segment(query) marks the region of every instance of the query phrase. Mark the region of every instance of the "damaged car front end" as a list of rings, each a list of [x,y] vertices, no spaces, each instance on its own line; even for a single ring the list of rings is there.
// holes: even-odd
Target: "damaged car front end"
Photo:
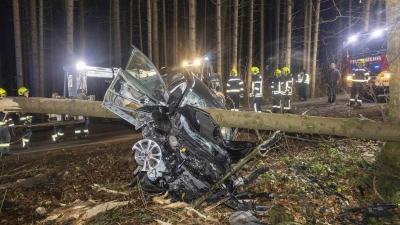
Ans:
[[[229,171],[232,163],[246,156],[254,147],[255,143],[230,140],[231,128],[221,128],[203,108],[212,108],[225,109],[222,101],[201,82],[192,72],[189,68],[179,66],[164,68],[159,72],[147,57],[136,48],[132,46],[131,55],[125,68],[121,68],[108,89],[103,102],[104,107],[134,125],[136,129],[142,129],[143,139],[134,144],[132,151],[138,166],[135,172],[135,177],[131,183],[132,187],[139,182],[143,190],[149,192],[159,192],[168,191],[177,200],[189,202],[199,197],[207,191]],[[234,180],[230,177],[216,190],[215,195],[222,196],[232,193],[234,186]]]

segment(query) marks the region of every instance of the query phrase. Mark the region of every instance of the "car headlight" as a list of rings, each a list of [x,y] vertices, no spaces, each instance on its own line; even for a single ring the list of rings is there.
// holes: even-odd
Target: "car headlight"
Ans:
[[[347,80],[350,81],[353,79],[353,76],[349,75],[348,77],[347,75]]]
[[[228,127],[222,127],[220,128],[222,139],[227,140],[231,140],[232,138],[232,128]]]

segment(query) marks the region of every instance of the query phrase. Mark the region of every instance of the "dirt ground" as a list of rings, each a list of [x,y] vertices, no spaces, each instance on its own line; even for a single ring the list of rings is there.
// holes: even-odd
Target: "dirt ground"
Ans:
[[[130,188],[126,186],[132,180],[132,174],[136,167],[131,151],[132,141],[125,141],[117,143],[110,143],[61,149],[57,151],[34,153],[0,159],[0,224],[184,224],[229,224],[229,216],[235,211],[221,204],[209,211],[203,211],[208,206],[203,204],[196,212],[188,205],[172,205],[167,201],[150,201],[148,197],[159,197],[159,194],[143,193],[138,187]],[[380,198],[370,174],[378,172],[373,170],[375,159],[383,143],[379,141],[372,141],[316,135],[299,135],[287,133],[277,145],[264,157],[258,157],[245,166],[235,177],[246,176],[256,169],[264,166],[269,167],[269,171],[261,175],[252,185],[238,188],[237,192],[268,193],[262,197],[254,199],[256,205],[267,206],[258,217],[260,221],[270,224],[352,224],[347,221],[363,221],[370,224],[400,224],[398,209],[388,209],[389,215],[384,218],[366,213],[346,213],[348,208],[369,206]],[[381,117],[381,109],[348,112],[347,117],[358,117],[360,113],[365,117],[377,120]],[[239,130],[239,139],[255,140],[254,132],[250,130]],[[100,208],[107,204],[102,213],[88,213],[89,209]],[[262,132],[261,137],[265,139],[271,132]]]

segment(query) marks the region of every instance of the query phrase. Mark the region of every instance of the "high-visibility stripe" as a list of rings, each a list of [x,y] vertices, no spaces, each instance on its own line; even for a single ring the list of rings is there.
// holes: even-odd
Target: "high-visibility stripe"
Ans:
[[[0,125],[5,125],[7,123],[1,122],[0,121]]]
[[[86,129],[84,130],[82,131],[86,133],[90,130]]]
[[[3,142],[2,147],[9,147],[10,145],[10,143],[4,143]]]
[[[80,133],[81,133],[81,130],[75,130],[75,134]]]
[[[350,101],[355,101],[355,99],[350,99]]]
[[[357,98],[357,102],[363,103],[362,102],[362,100],[358,99]]]
[[[244,88],[240,88],[240,91],[244,91]]]
[[[232,78],[228,80],[229,83],[229,81],[242,80],[240,78]]]
[[[239,82],[239,85],[245,84],[242,82],[243,81]]]
[[[65,134],[63,133],[58,132],[57,135],[63,136]]]
[[[23,138],[22,141],[23,142],[29,142],[30,139]]]

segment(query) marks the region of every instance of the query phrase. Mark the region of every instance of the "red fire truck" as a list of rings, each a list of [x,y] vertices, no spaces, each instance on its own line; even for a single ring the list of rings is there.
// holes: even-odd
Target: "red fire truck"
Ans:
[[[365,66],[369,69],[370,73],[368,76],[365,76],[365,87],[362,93],[360,93],[361,97],[371,100],[389,99],[389,86],[390,74],[388,71],[387,48],[387,38],[385,29],[382,29],[370,32],[359,33],[349,38],[345,45],[347,49],[346,66],[346,78],[347,84],[350,88],[352,85],[353,76],[354,72],[357,67],[356,63],[358,59],[365,59]]]

